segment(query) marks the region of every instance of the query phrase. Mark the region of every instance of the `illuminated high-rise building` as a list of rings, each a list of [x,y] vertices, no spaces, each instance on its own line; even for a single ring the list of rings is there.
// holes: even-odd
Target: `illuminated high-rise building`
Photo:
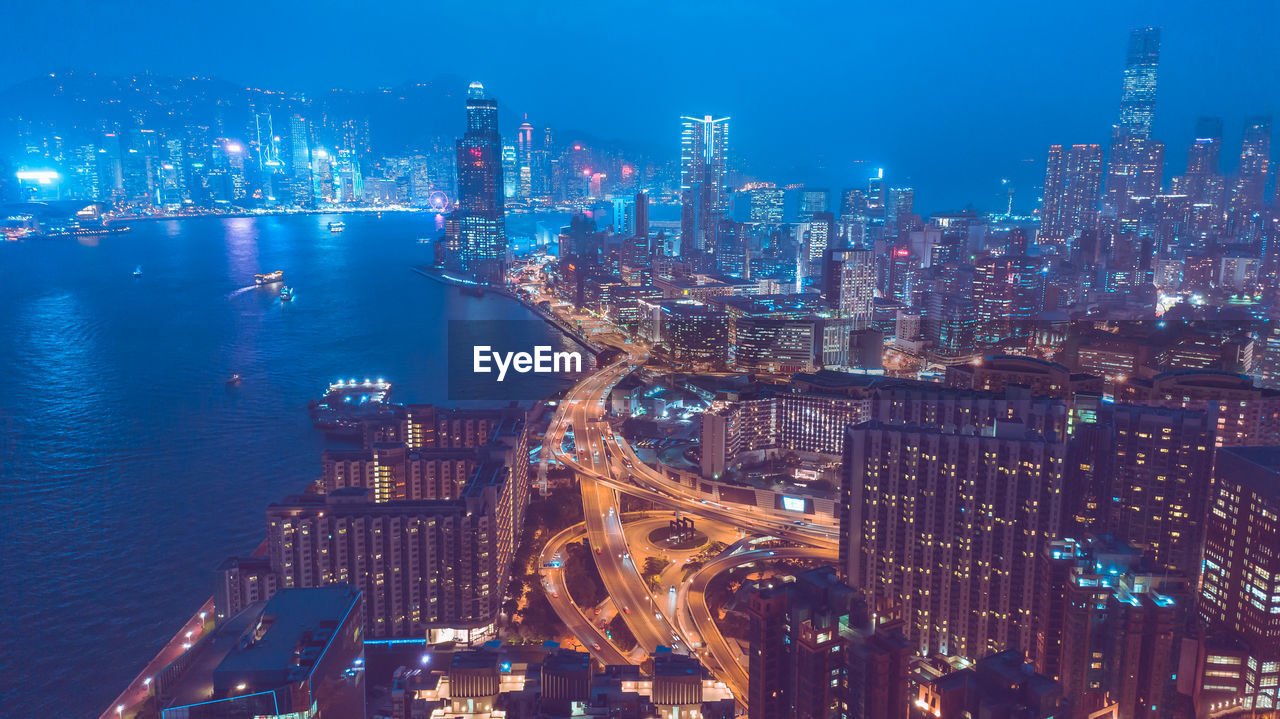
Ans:
[[[1131,29],[1123,78],[1119,123],[1129,135],[1144,138],[1149,137],[1154,118],[1160,48],[1160,29],[1153,27]]]
[[[648,193],[642,190],[636,194],[634,202],[634,210],[635,210],[633,231],[636,236],[647,240],[649,232],[649,202]]]
[[[864,591],[878,617],[903,619],[907,636],[922,656],[937,653],[975,658],[1010,648],[1032,647],[1037,588],[1036,577],[1039,554],[1045,540],[1055,538],[1061,513],[1065,445],[1052,434],[1038,434],[1018,422],[998,422],[989,434],[965,433],[941,419],[923,424],[890,424],[877,420],[848,427],[844,445],[840,559],[849,584]]]
[[[1097,208],[1102,175],[1102,148],[1096,144],[1076,144],[1065,150],[1062,145],[1051,145],[1048,152],[1040,230],[1037,240],[1039,244],[1064,245],[1068,248],[1074,247],[1082,234],[1097,230]]]
[[[1040,559],[1037,594],[1041,601],[1036,616],[1036,642],[1027,652],[1034,658],[1037,671],[1060,682],[1074,704],[1066,719],[1117,715],[1092,713],[1098,707],[1117,706],[1119,717],[1158,719],[1170,716],[1168,709],[1175,693],[1178,651],[1192,603],[1194,585],[1186,577],[1150,561],[1141,548],[1103,536],[1086,535],[1080,540],[1069,538],[1045,542]]]
[[[846,221],[855,217],[865,216],[867,209],[867,192],[861,189],[851,188],[842,191],[841,195],[840,214],[841,219]]]
[[[290,118],[289,137],[292,201],[295,206],[306,207],[311,206],[314,202],[311,161],[310,156],[310,130],[308,121],[300,115],[295,114]]]
[[[457,259],[459,268],[473,273],[487,281],[495,280],[500,276],[507,249],[505,221],[502,145],[498,129],[497,101],[486,97],[483,85],[473,81],[468,88],[466,133],[457,142],[458,210],[460,255]]]
[[[826,265],[824,272],[826,301],[841,317],[851,319],[853,329],[865,329],[871,326],[874,307],[874,295],[877,273],[875,253],[869,249],[829,249],[826,254]]]
[[[829,190],[805,187],[800,194],[799,221],[810,221],[819,213],[827,213],[829,204]]]
[[[160,165],[160,141],[155,132],[149,129],[137,129],[128,133],[128,144],[122,155],[122,174],[124,197],[130,202],[145,205],[156,204],[158,200]]]
[[[1220,450],[1216,459],[1214,492],[1206,522],[1203,580],[1198,610],[1208,632],[1200,657],[1197,703],[1202,711],[1225,707],[1233,709],[1272,711],[1280,706],[1280,554],[1275,550],[1280,544],[1280,446],[1262,447],[1233,447]]]
[[[1100,480],[1096,493],[1101,499],[1098,511],[1101,531],[1144,548],[1153,559],[1170,570],[1194,577],[1199,575],[1200,554],[1211,485],[1215,435],[1214,417],[1202,411],[1132,405],[1117,403],[1099,411],[1095,429],[1102,432],[1092,470]]]
[[[630,237],[636,234],[636,203],[634,198],[616,197],[611,200],[612,212],[612,222],[614,234],[623,237]]]
[[[186,187],[185,158],[181,139],[168,139],[164,145],[164,156],[160,165],[161,201],[168,208],[172,209],[180,206],[187,197]]]
[[[729,117],[717,118],[707,115],[702,118],[682,117],[680,184],[682,205],[681,222],[681,254],[696,254],[706,251],[721,217],[727,212],[729,204],[728,179]]]
[[[759,187],[749,190],[749,217],[752,222],[774,224],[781,223],[783,219],[784,191],[775,187]]]
[[[900,238],[913,229],[919,228],[911,226],[917,221],[914,217],[914,189],[909,187],[889,188],[888,193],[885,216],[885,222],[886,230],[892,238]]]
[[[682,128],[681,143],[681,167],[680,188],[685,191],[701,184],[707,188],[709,210],[722,213],[728,210],[729,117],[717,118],[707,115],[701,118],[691,117],[681,117]]]
[[[520,173],[516,146],[511,144],[503,144],[501,154],[501,158],[504,194],[504,198],[514,198],[519,196],[519,185]]]
[[[1262,209],[1264,201],[1264,190],[1268,177],[1270,166],[1271,132],[1271,117],[1251,117],[1246,120],[1241,146],[1239,171],[1236,183],[1233,189],[1230,205],[1231,212],[1238,217],[1247,216]]]
[[[883,219],[886,213],[887,203],[886,184],[883,168],[878,168],[876,176],[869,177],[866,195],[866,208],[868,216]]]
[[[1178,181],[1174,189],[1178,193],[1187,195],[1193,202],[1217,204],[1221,201],[1220,192],[1220,159],[1222,143],[1223,123],[1221,118],[1211,117],[1202,117],[1196,123],[1194,140],[1188,149],[1186,172]],[[1217,185],[1218,192],[1214,193]]]
[[[534,157],[533,134],[535,130],[525,114],[524,120],[517,130],[516,151],[516,156],[518,176],[516,183],[516,195],[527,200],[533,194]]]
[[[807,224],[807,235],[804,239],[807,247],[806,258],[812,262],[818,262],[823,258],[828,248],[834,244],[835,222],[832,214],[825,211],[812,213]]]
[[[850,719],[906,719],[908,712],[908,663],[911,648],[895,628],[875,629],[859,592],[841,582],[830,566],[804,572],[792,581],[773,580],[751,591],[749,598],[749,717],[840,717]]]
[[[1035,332],[1033,323],[1043,308],[1045,282],[1041,262],[1025,255],[988,257],[974,264],[973,296],[977,313],[975,338],[979,343],[996,344],[1011,338],[1029,337]]]
[[[1155,113],[1160,47],[1160,29],[1153,27],[1131,29],[1123,76],[1119,120],[1113,131],[1106,188],[1106,203],[1109,215],[1121,223],[1132,218],[1132,199],[1136,196],[1152,197],[1160,191],[1163,167],[1163,144],[1151,138],[1151,128]]]

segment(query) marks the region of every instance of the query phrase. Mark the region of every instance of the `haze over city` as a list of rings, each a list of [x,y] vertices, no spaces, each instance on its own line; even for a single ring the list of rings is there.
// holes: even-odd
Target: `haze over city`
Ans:
[[[367,90],[408,82],[481,80],[502,103],[504,124],[513,127],[526,112],[535,124],[665,152],[680,115],[706,112],[735,118],[735,146],[748,176],[837,187],[852,184],[883,166],[894,182],[914,185],[925,210],[989,209],[1004,202],[1003,178],[1014,182],[1019,210],[1034,210],[1045,143],[1105,142],[1119,99],[1114,81],[1129,26],[1161,25],[1164,47],[1155,135],[1173,148],[1186,145],[1199,115],[1223,116],[1228,147],[1237,141],[1245,116],[1275,113],[1280,95],[1280,62],[1273,49],[1280,8],[1263,0],[1206,5],[1192,0],[1042,4],[1018,2],[808,3],[657,2],[631,6],[615,2],[483,2],[472,4],[385,2],[355,8],[347,3],[286,0],[269,6],[238,0],[213,6],[182,6],[153,2],[11,3],[6,12],[10,25],[38,30],[9,36],[0,87],[61,68],[106,74],[205,75],[247,86],[284,91]]]

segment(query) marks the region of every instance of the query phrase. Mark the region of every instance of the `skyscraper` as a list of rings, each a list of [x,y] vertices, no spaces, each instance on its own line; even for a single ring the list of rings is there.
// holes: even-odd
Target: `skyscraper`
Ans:
[[[1038,557],[1043,541],[1056,535],[1062,497],[1064,445],[1051,434],[1032,433],[1023,425],[997,423],[993,435],[962,433],[942,419],[922,425],[894,425],[877,420],[847,428],[844,450],[841,517],[841,559],[849,584],[866,592],[878,617],[901,618],[913,646],[923,655],[938,653],[976,658],[1012,647],[1031,647]]]
[[[516,146],[509,144],[502,145],[501,157],[504,193],[504,198],[510,198],[519,197],[519,186],[520,172],[517,157]]]
[[[1163,144],[1150,137],[1155,108],[1160,47],[1160,29],[1153,27],[1131,29],[1123,77],[1119,119],[1113,130],[1106,194],[1106,208],[1110,219],[1114,220],[1113,230],[1119,232],[1126,220],[1132,221],[1131,199],[1136,196],[1152,197],[1159,192],[1163,166]]]
[[[1082,234],[1097,230],[1097,207],[1102,175],[1102,146],[1095,144],[1077,144],[1064,151],[1063,145],[1051,145],[1048,152],[1040,233],[1037,239],[1038,244],[1066,245],[1065,249],[1073,248]]]
[[[682,203],[681,226],[681,254],[700,253],[706,250],[709,238],[713,238],[720,218],[728,209],[728,165],[729,117],[717,118],[707,115],[702,118],[682,117],[680,186]]]
[[[1213,416],[1200,411],[1116,404],[1097,417],[1107,437],[1100,445],[1094,463],[1103,483],[1100,493],[1103,531],[1121,540],[1144,546],[1153,558],[1168,569],[1193,577],[1199,574],[1199,556],[1210,489],[1215,432]]]
[[[826,254],[826,266],[824,270],[826,302],[843,317],[852,319],[853,329],[864,329],[870,326],[873,318],[875,285],[877,275],[874,251],[867,249],[829,249]]]
[[[457,263],[461,269],[470,272],[487,281],[493,281],[500,277],[507,248],[505,224],[502,145],[498,129],[497,102],[486,97],[482,83],[472,82],[468,88],[466,133],[457,141],[458,209],[460,256]]]
[[[1148,138],[1154,118],[1160,48],[1160,29],[1154,27],[1134,28],[1130,31],[1125,70],[1123,76],[1119,124],[1129,136]]]
[[[1220,159],[1223,130],[1223,122],[1221,118],[1215,117],[1202,117],[1197,120],[1193,144],[1189,151],[1187,165],[1187,173],[1212,174],[1220,172]]]
[[[1187,185],[1184,190],[1195,202],[1203,201],[1208,180],[1220,173],[1220,162],[1223,128],[1222,118],[1202,117],[1197,121],[1194,140],[1188,150],[1186,175]]]
[[[1246,120],[1242,140],[1238,178],[1231,197],[1230,210],[1237,217],[1237,221],[1261,209],[1264,201],[1264,189],[1269,175],[1271,140],[1271,117],[1251,117]]]
[[[681,143],[681,189],[686,190],[702,184],[708,188],[710,209],[721,213],[728,209],[727,177],[729,160],[729,117],[717,118],[707,115],[702,118],[681,117],[682,128]]]
[[[1201,709],[1214,705],[1271,711],[1280,706],[1280,640],[1280,555],[1276,551],[1280,536],[1280,447],[1230,447],[1219,450],[1215,471],[1215,493],[1207,519],[1204,559],[1204,577],[1198,610],[1209,632],[1198,675],[1204,678],[1196,689]]]
[[[290,118],[289,135],[291,156],[292,188],[293,205],[304,207],[310,206],[314,203],[311,162],[310,157],[310,138],[309,123],[301,115],[295,114]]]
[[[1168,702],[1174,690],[1172,677],[1178,672],[1177,651],[1191,606],[1193,584],[1184,576],[1151,562],[1139,548],[1107,537],[1085,536],[1083,540],[1068,539],[1046,542],[1040,560],[1038,596],[1044,601],[1037,612],[1034,655],[1036,670],[1060,682],[1073,703],[1068,719],[1098,716],[1090,710],[1110,704],[1119,704],[1119,717],[1159,719],[1170,715]]]
[[[611,222],[614,234],[620,237],[631,237],[635,230],[635,204],[633,198],[623,197],[614,197],[611,201]]]
[[[1043,308],[1044,296],[1044,279],[1041,262],[1025,255],[989,257],[974,264],[973,295],[977,311],[975,340],[980,343],[996,344],[1008,339],[1031,336],[1034,332],[1034,322]]]

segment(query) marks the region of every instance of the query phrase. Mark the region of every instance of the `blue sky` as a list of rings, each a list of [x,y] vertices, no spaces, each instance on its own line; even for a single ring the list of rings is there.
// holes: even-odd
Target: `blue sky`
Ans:
[[[994,205],[1001,177],[1012,177],[1027,208],[1049,142],[1105,142],[1116,114],[1127,29],[1148,23],[1164,28],[1156,135],[1169,143],[1169,172],[1180,172],[1196,116],[1210,113],[1226,118],[1226,161],[1231,163],[1245,116],[1274,113],[1280,103],[1280,3],[1262,1],[1026,2],[740,2],[492,1],[454,3],[269,0],[194,3],[96,2],[20,3],[4,0],[9,48],[0,69],[0,85],[63,67],[107,73],[207,74],[249,85],[280,88],[371,87],[447,74],[480,79],[505,106],[540,124],[677,148],[679,114],[731,114],[735,149],[763,179],[842,186],[859,184],[869,168],[883,165],[892,185],[914,185],[924,210]]]

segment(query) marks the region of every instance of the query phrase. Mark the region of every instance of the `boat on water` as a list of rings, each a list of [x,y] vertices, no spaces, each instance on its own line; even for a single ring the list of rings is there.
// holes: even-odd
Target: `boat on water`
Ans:
[[[143,273],[140,264],[133,272],[133,277],[141,277]]]
[[[255,274],[254,276],[255,284],[259,286],[281,282],[283,279],[283,272],[279,270],[263,274]]]
[[[230,386],[238,386],[241,384],[242,380],[241,376],[236,373],[233,373],[230,378],[225,383]]]
[[[294,290],[288,286],[283,286],[280,291],[280,299],[285,302],[290,301],[294,298]]]
[[[342,232],[345,228],[345,223],[341,221],[332,221],[328,223],[328,227],[331,232],[336,233]]]

